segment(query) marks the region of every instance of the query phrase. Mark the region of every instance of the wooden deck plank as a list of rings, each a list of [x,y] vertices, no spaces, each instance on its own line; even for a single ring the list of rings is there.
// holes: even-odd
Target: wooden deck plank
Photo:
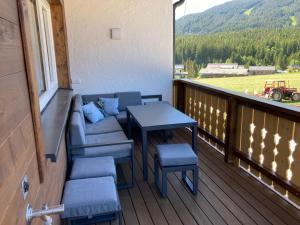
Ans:
[[[200,164],[200,182],[205,182],[208,187],[214,192],[217,197],[223,201],[227,208],[244,224],[253,224],[250,220],[254,220],[257,224],[271,224],[257,211],[255,207],[253,207],[233,188],[223,180],[215,173],[214,169],[209,166],[206,166],[206,160],[203,161],[202,152],[200,152],[200,158],[199,156]],[[184,141],[183,137],[181,132],[180,134],[176,134],[176,140]],[[201,147],[204,145],[202,144],[199,146]]]
[[[224,163],[221,155],[213,150],[205,143],[199,140],[200,158],[198,194],[195,196],[191,194],[182,182],[180,173],[169,174],[168,179],[168,197],[163,200],[154,184],[153,163],[153,156],[155,152],[155,145],[159,143],[164,143],[162,137],[158,134],[152,134],[149,139],[148,167],[149,171],[149,179],[147,182],[143,180],[142,173],[142,160],[140,140],[135,140],[136,144],[136,151],[135,156],[136,168],[135,187],[131,189],[119,191],[120,199],[123,210],[123,224],[126,225],[169,225],[226,224],[288,224],[295,225],[300,224],[300,212],[250,176],[238,168],[232,165]],[[183,130],[174,132],[174,136],[170,143],[190,142],[190,134]],[[122,166],[123,173],[128,179],[129,171],[128,166]],[[116,221],[109,224],[118,224]]]
[[[240,224],[238,220],[234,217],[221,202],[216,199],[214,195],[210,195],[205,197],[205,192],[203,196],[203,188],[205,188],[205,186],[203,186],[201,182],[201,177],[199,180],[198,194],[195,196],[190,193],[186,187],[184,192],[188,193],[201,209],[208,217],[212,222],[214,224],[224,224],[228,223],[233,224]],[[171,179],[173,185],[180,185],[181,187],[185,187],[181,181],[181,176],[177,172],[175,179]],[[152,145],[158,144],[156,140],[154,139],[152,140],[150,151],[150,152],[152,158],[154,153],[153,150],[154,146]],[[175,178],[175,176],[171,174],[168,176],[174,176]]]
[[[144,201],[148,211],[154,224],[157,225],[167,225],[168,223],[153,194],[149,187],[147,182],[144,182],[139,169],[137,169],[136,172],[136,177],[135,184],[141,195]],[[123,166],[125,176],[130,174],[130,168]]]
[[[203,160],[207,167],[214,171],[218,171],[218,175],[227,181],[228,185],[231,185],[236,192],[241,191],[241,196],[247,199],[250,204],[257,210],[267,219],[274,224],[299,224],[299,216],[294,217],[287,213],[285,209],[274,203],[275,202],[279,203],[279,201],[286,204],[282,204],[291,210],[297,215],[299,214],[298,210],[291,205],[287,206],[288,203],[283,200],[278,196],[263,185],[259,183],[253,178],[248,175],[245,177],[246,173],[232,165],[223,163],[222,158],[220,161],[220,157],[215,157],[217,156],[214,151],[213,152],[207,144],[199,143],[200,146],[204,146],[206,148],[204,151],[200,151],[200,160]],[[182,137],[185,132],[181,133],[177,133],[178,137]],[[262,191],[265,193],[269,192],[270,196],[271,197],[267,197]],[[215,178],[215,175],[210,174],[210,178],[211,177]],[[257,186],[253,187],[254,183]]]
[[[167,220],[168,225],[169,224],[178,225],[182,225],[182,223],[175,210],[169,200],[170,199],[164,199],[160,196],[154,183],[154,177],[152,173],[151,173],[149,177],[148,184],[155,199],[158,204],[159,209],[160,208],[164,215]],[[136,161],[140,163],[137,164],[136,173],[136,178],[142,180],[142,171],[140,162],[138,160]]]
[[[178,216],[181,220],[184,225],[194,225],[198,224],[190,213],[187,208],[174,189],[170,184],[168,181],[168,197],[167,199],[163,199],[163,201],[169,200],[174,208]],[[137,164],[137,168],[138,166],[141,171],[142,161],[141,155],[140,151],[137,151],[136,154]],[[154,183],[154,176],[152,172],[150,173],[149,174],[149,180],[152,180]],[[149,160],[151,164],[151,159]],[[212,223],[207,223],[210,224]]]

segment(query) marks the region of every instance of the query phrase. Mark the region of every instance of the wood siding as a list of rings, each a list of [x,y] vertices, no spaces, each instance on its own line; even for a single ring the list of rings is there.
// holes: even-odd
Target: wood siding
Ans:
[[[45,161],[45,171],[43,184],[40,180],[37,160],[36,149],[27,81],[19,22],[19,18],[16,0],[0,0],[0,156],[0,221],[0,225],[25,225],[25,212],[27,204],[30,203],[35,208],[39,208],[45,203],[50,205],[59,204],[65,178],[66,164],[65,143],[63,139],[60,145],[60,154],[56,163]],[[25,201],[21,192],[21,181],[24,175],[28,176],[30,184],[30,191]],[[33,224],[41,224],[41,221],[35,220]],[[54,224],[60,224],[57,217]]]

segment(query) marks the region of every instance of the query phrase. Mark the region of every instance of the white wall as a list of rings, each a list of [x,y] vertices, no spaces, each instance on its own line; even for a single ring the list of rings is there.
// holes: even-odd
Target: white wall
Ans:
[[[172,0],[65,0],[65,8],[69,51],[70,69],[73,86],[75,93],[106,93],[120,91],[140,90],[144,94],[163,94],[163,98],[167,100],[171,100],[172,91],[173,55],[173,44],[172,40],[173,36],[172,32],[173,14]],[[110,37],[110,28],[121,28],[122,40],[112,40]],[[80,84],[74,84],[80,81]]]

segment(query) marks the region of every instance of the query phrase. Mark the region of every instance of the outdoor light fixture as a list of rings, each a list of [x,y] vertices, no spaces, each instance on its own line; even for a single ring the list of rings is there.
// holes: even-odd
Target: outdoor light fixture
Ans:
[[[121,29],[119,28],[112,28],[111,31],[111,39],[114,40],[121,40]]]

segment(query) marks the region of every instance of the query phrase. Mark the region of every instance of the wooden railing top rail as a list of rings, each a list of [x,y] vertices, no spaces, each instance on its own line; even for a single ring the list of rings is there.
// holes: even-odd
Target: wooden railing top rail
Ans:
[[[300,107],[293,106],[279,102],[267,100],[268,99],[260,98],[255,96],[251,96],[246,94],[233,91],[225,89],[202,83],[188,79],[179,79],[174,81],[174,83],[182,83],[186,85],[194,88],[198,88],[207,93],[226,99],[233,98],[241,104],[247,106],[255,107],[256,109],[278,116],[297,122],[300,122]]]

